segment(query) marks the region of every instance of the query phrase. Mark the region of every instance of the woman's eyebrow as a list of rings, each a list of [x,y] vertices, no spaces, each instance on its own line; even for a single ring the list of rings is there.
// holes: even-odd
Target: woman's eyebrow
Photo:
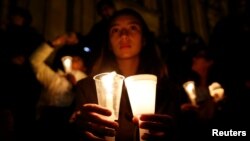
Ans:
[[[141,25],[139,21],[135,20],[132,20],[127,23],[129,24],[134,24]],[[110,27],[117,26],[120,24],[116,22],[114,23],[112,23]]]

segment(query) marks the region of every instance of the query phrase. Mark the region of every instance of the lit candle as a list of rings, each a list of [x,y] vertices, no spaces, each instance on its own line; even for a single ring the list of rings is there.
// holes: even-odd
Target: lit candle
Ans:
[[[147,74],[140,74],[138,75],[130,76],[125,79],[125,84],[127,88],[129,99],[131,105],[132,111],[134,116],[138,116],[138,118],[139,118],[141,114],[154,114],[155,112],[155,108],[156,90],[157,78],[155,75]],[[140,137],[140,141],[143,141],[141,137],[142,137],[142,135],[149,132],[147,129],[143,129],[141,128],[139,129]],[[139,125],[141,123],[140,119],[139,121]]]
[[[110,117],[114,120],[116,120],[112,118],[114,118],[114,107],[113,103],[114,104],[113,100],[115,99],[113,99],[114,95],[113,97],[114,93],[114,87],[116,72],[112,71],[114,72],[108,73],[102,77],[101,76],[101,80],[104,88],[105,88],[104,92],[105,90],[105,99],[106,99],[105,101],[106,107],[112,111],[112,116]]]
[[[192,105],[196,106],[196,101],[195,86],[194,81],[188,81],[184,83],[183,86],[185,90],[188,95],[189,98],[192,104]]]
[[[224,90],[218,82],[213,82],[209,87],[208,86],[209,90],[211,97],[213,97],[215,101],[216,102],[217,102],[223,99],[224,97]]]
[[[142,74],[140,75],[136,75],[128,77],[125,79],[125,83],[127,88],[128,94],[132,109],[134,115],[147,114],[151,114],[155,112],[155,105],[156,89],[157,77],[153,75],[147,74]]]
[[[106,118],[109,120],[113,120],[111,121],[118,120],[119,114],[120,101],[124,76],[118,74],[114,71],[109,73],[104,73],[98,74],[92,78],[95,80],[96,88],[97,92],[98,104],[107,108],[112,112],[112,115]],[[107,141],[115,141],[115,137],[104,136]]]
[[[107,108],[111,110],[112,112],[112,119],[114,120],[118,120],[119,115],[120,103],[121,96],[124,77],[124,76],[121,75],[116,73],[115,71],[111,72],[107,72],[98,74],[93,77],[94,81],[95,79],[96,90],[97,92],[98,104]],[[111,120],[111,117],[110,118]]]
[[[71,72],[72,66],[72,57],[70,56],[64,56],[63,58],[62,56],[62,61],[64,68],[65,72],[67,73]]]

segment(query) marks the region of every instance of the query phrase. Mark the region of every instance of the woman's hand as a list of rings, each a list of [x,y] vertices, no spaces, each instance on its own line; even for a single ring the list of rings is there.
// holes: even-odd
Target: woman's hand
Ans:
[[[63,34],[58,36],[53,40],[52,39],[51,44],[52,46],[57,48],[58,47],[64,46],[66,44],[67,40],[67,34]]]
[[[193,112],[198,110],[199,106],[191,104],[192,103],[183,103],[180,108],[182,108],[180,109],[184,112],[193,111]]]
[[[140,129],[145,129],[149,130],[149,132],[142,135],[142,139],[146,140],[159,141],[164,141],[172,137],[173,135],[172,133],[174,130],[173,118],[172,117],[168,115],[150,114],[141,114],[143,115],[139,116],[139,120],[137,116],[133,118],[133,122],[138,124]]]
[[[101,105],[94,104],[90,103],[92,104],[85,104],[83,105],[81,110],[74,113],[71,118],[71,121],[75,121],[78,126],[80,126],[81,129],[83,134],[90,140],[100,141],[104,141],[104,136],[115,136],[116,129],[118,129],[118,123],[114,121],[109,120],[108,117],[111,116],[111,111],[105,108],[100,106]]]

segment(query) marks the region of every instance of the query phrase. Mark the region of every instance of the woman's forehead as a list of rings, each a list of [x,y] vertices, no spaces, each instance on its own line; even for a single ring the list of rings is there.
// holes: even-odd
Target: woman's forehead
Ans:
[[[135,16],[129,15],[121,15],[117,17],[116,17],[111,24],[111,26],[118,25],[116,24],[121,24],[122,22],[122,24],[126,23],[133,24],[139,24],[140,26],[140,22]]]

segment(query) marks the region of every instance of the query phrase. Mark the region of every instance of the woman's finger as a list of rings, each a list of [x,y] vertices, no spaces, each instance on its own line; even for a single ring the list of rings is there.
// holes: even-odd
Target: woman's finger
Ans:
[[[102,136],[115,136],[116,132],[116,130],[112,128],[108,128],[108,127],[97,124],[90,122],[88,122],[88,125],[86,130],[91,132],[97,135]]]

